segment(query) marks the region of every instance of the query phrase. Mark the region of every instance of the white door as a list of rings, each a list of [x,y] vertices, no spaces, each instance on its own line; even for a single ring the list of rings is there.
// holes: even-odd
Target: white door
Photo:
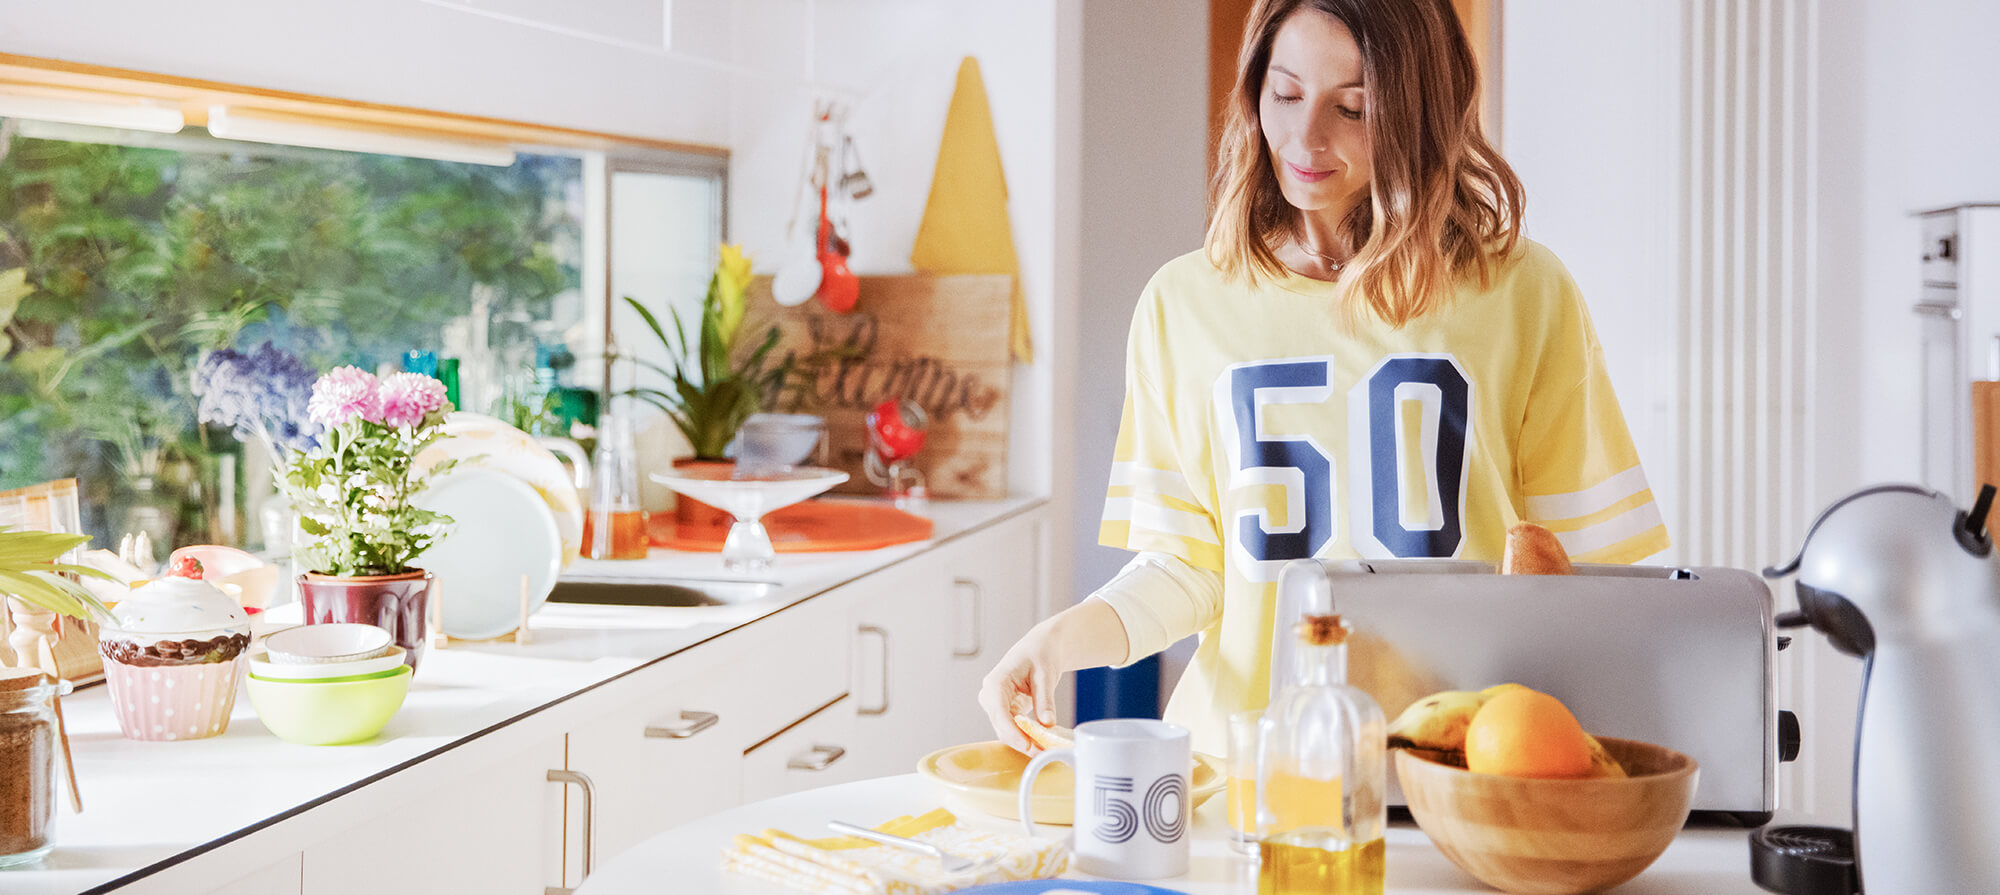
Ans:
[[[486,895],[542,895],[547,887],[563,885],[561,867],[563,800],[566,786],[549,780],[550,771],[562,771],[564,739],[560,734],[533,742],[504,757],[454,768],[448,776],[435,767],[418,769],[415,779],[430,775],[447,778],[433,783],[401,782],[394,777],[370,785],[410,787],[406,799],[394,813],[379,816],[319,842],[304,851],[303,888],[304,895],[348,895],[352,893],[429,895],[444,892],[477,892]],[[425,763],[462,762],[471,747],[462,747],[448,756]]]
[[[949,547],[943,554],[952,583],[952,653],[945,688],[945,726],[954,743],[994,739],[992,726],[975,701],[980,681],[1007,650],[1037,621],[1035,614],[1046,579],[1046,527],[1040,512],[1014,518]]]

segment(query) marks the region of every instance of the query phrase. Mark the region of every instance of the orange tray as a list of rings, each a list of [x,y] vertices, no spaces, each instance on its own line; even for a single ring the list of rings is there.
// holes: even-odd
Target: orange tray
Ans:
[[[933,535],[933,521],[889,506],[849,502],[807,501],[765,515],[764,524],[777,553],[861,551],[928,539]],[[650,516],[647,525],[652,546],[691,552],[720,552],[729,530],[728,524],[678,527],[671,512]]]

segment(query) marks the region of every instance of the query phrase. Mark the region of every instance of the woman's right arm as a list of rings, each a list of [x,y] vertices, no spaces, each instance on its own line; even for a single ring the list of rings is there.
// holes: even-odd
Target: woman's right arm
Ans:
[[[1008,651],[983,680],[978,698],[1000,740],[1027,754],[1034,748],[1012,720],[1023,701],[1032,704],[1034,718],[1045,725],[1055,724],[1054,695],[1061,674],[1086,668],[1128,665],[1209,626],[1221,614],[1221,574],[1192,566],[1166,553],[1141,552],[1106,585],[1086,599],[1035,626]]]

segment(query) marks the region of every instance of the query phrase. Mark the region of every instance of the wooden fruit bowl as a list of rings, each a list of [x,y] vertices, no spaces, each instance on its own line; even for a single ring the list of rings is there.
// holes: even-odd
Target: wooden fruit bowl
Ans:
[[[1395,758],[1400,784],[1413,818],[1439,849],[1457,866],[1494,888],[1519,895],[1570,895],[1598,891],[1623,883],[1646,869],[1671,843],[1686,820],[1699,773],[1694,759],[1674,750],[1637,741],[1597,737],[1631,776],[1625,779],[1537,779],[1476,773],[1400,749]]]

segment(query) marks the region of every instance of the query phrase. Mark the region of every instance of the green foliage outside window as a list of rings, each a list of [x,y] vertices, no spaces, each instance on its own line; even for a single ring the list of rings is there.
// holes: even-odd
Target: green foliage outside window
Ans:
[[[206,537],[215,498],[216,455],[240,450],[231,434],[197,426],[188,376],[204,351],[273,341],[322,371],[347,362],[372,368],[414,349],[441,351],[440,328],[467,313],[475,285],[493,290],[495,319],[549,320],[559,295],[578,289],[582,162],[572,158],[524,155],[509,168],[203,141],[212,151],[148,148],[28,138],[0,120],[0,489],[74,474],[84,483],[87,530],[115,540],[120,505],[151,502],[180,524],[182,544]]]

